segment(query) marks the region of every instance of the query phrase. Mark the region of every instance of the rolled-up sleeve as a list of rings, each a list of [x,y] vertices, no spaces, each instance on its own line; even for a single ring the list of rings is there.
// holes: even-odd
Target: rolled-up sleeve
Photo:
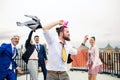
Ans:
[[[76,55],[77,55],[77,49],[73,48],[69,43],[69,54]]]

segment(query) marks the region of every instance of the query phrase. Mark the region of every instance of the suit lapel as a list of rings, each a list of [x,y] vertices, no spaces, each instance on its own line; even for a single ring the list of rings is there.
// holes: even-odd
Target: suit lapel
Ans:
[[[37,50],[37,46],[35,46],[38,53],[40,52],[40,44],[38,44],[38,48]]]
[[[18,52],[16,48],[16,53],[14,57],[13,56],[12,45],[10,44],[8,44],[7,51],[8,51],[10,56],[14,58],[13,59],[18,55]]]
[[[40,43],[40,50],[38,51],[43,52],[41,51],[42,49],[42,45]]]
[[[10,56],[12,56],[12,45],[10,44],[8,44],[7,51],[8,51]]]

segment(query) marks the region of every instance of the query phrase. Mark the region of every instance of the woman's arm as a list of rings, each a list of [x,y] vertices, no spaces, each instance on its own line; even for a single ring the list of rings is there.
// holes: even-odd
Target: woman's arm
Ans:
[[[83,42],[81,44],[77,50],[77,51],[79,54],[84,47],[85,47],[85,43],[86,43],[88,39],[88,35],[85,35]]]

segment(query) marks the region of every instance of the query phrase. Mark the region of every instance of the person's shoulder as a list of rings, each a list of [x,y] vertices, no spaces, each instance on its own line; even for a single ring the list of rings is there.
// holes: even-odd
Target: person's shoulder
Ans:
[[[97,46],[93,46],[95,47],[93,48],[98,50],[99,48]]]
[[[40,46],[44,47],[44,44],[40,44]]]
[[[7,43],[3,43],[2,42],[1,47],[4,47],[8,45]]]
[[[68,46],[72,46],[72,45],[69,41],[65,41],[65,44]]]
[[[98,48],[95,44],[94,48]]]
[[[39,45],[42,46],[44,45],[40,43]]]
[[[10,45],[12,44],[8,43],[2,43],[1,46],[1,48],[5,48],[9,46]]]

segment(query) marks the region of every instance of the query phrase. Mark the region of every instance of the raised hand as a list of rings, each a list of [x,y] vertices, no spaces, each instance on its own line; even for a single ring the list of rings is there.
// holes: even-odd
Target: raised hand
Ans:
[[[59,20],[58,23],[59,25],[63,25],[64,24],[64,20]]]
[[[83,43],[85,44],[86,43],[88,39],[88,35],[85,35]]]

